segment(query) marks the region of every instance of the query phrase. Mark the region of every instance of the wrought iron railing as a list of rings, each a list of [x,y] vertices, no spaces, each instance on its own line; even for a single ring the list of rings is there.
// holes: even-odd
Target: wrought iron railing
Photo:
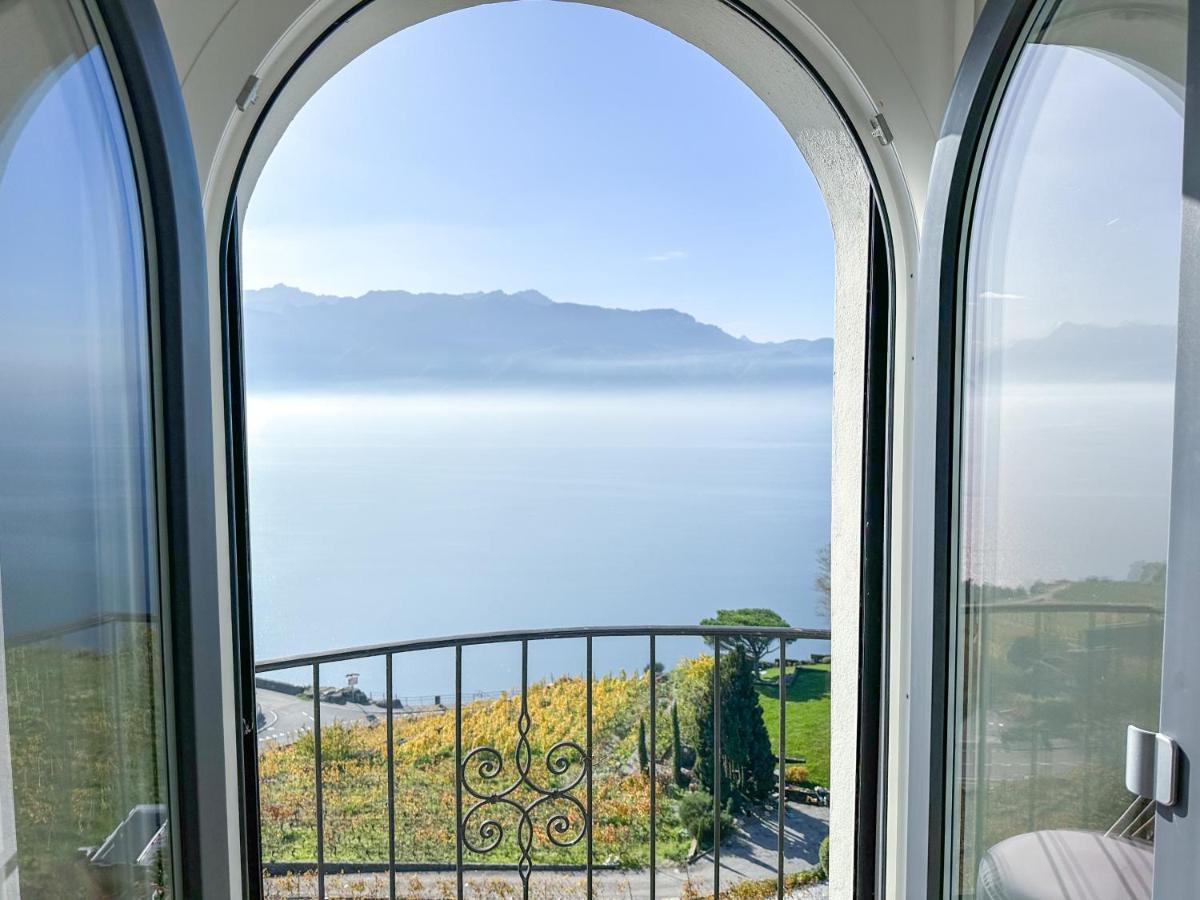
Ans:
[[[464,863],[464,850],[484,857],[499,847],[505,835],[502,823],[491,814],[501,807],[516,815],[519,858],[516,868],[524,898],[528,898],[530,878],[534,871],[562,871],[563,865],[537,865],[533,856],[535,832],[540,825],[549,841],[558,847],[586,846],[586,896],[593,897],[596,864],[593,855],[593,640],[599,638],[643,638],[649,641],[649,747],[657,748],[657,639],[661,637],[701,637],[712,642],[713,714],[712,728],[713,784],[713,896],[720,896],[722,811],[720,678],[722,647],[749,638],[776,640],[779,647],[777,894],[782,899],[785,892],[786,725],[787,643],[796,640],[829,641],[829,630],[727,626],[604,626],[524,631],[504,631],[374,645],[258,662],[256,674],[311,667],[316,835],[315,871],[319,898],[325,896],[325,877],[332,869],[326,859],[321,728],[321,665],[380,657],[384,660],[388,830],[388,897],[396,898],[396,846],[393,660],[399,654],[444,649],[454,650],[455,873],[458,899],[464,897],[464,873],[483,868],[503,868]],[[504,780],[505,755],[494,746],[463,748],[463,647],[495,644],[519,644],[521,653],[520,692],[516,748],[512,758],[516,775]],[[577,739],[560,740],[545,752],[544,775],[536,773],[529,733],[533,723],[528,704],[530,642],[582,638],[585,646],[585,733]],[[649,896],[656,897],[657,752],[649,754]],[[578,814],[578,825],[563,809],[564,805]]]

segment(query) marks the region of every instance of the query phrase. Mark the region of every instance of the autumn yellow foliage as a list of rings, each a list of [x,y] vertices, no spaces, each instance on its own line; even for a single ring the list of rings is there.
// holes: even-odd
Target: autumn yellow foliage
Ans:
[[[608,676],[595,679],[592,688],[594,779],[594,852],[597,862],[626,866],[645,864],[648,851],[650,780],[629,761],[635,756],[636,727],[648,704],[648,676]],[[396,859],[407,862],[452,862],[455,850],[454,710],[399,711],[394,718]],[[325,727],[321,733],[325,858],[342,861],[387,860],[387,737],[384,723]],[[315,859],[314,753],[311,733],[286,746],[264,746],[259,757],[260,799],[264,859],[282,861]],[[553,754],[555,770],[548,768],[547,751],[565,740],[586,748],[586,682],[570,677],[530,685],[526,700],[531,779],[546,790],[566,787],[583,775],[583,754],[566,745]],[[520,736],[521,696],[503,694],[497,699],[470,702],[462,707],[462,744],[467,784],[485,798],[517,780],[515,756]],[[576,863],[584,861],[584,844],[560,847],[549,838],[545,824],[558,813],[564,817],[566,831],[554,834],[560,843],[583,834],[582,815],[568,800],[544,803],[534,815],[534,856],[539,863]],[[519,814],[508,806],[493,804],[465,818],[467,840],[479,848],[487,845],[480,823],[493,818],[503,829],[503,838],[489,854],[466,853],[467,862],[514,863],[520,855],[516,842]],[[683,858],[687,843],[669,804],[660,798],[657,831],[662,858]],[[472,749],[494,748],[502,765],[492,778],[479,764],[498,758],[493,754],[471,754]],[[668,796],[669,766],[661,766],[657,789],[661,798]],[[528,806],[539,794],[523,786],[510,796]],[[479,801],[464,791],[464,812]],[[585,781],[571,792],[583,802]]]

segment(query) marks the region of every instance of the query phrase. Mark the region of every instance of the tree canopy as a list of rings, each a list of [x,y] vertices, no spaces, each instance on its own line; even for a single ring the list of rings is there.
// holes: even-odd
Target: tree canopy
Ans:
[[[700,624],[705,625],[790,628],[790,624],[774,610],[763,608],[719,609],[717,616],[703,619]],[[776,644],[776,639],[767,637],[743,636],[734,638],[722,638],[722,647],[741,646],[755,664],[760,664],[772,646]],[[713,637],[705,637],[706,642],[711,646],[715,642]]]

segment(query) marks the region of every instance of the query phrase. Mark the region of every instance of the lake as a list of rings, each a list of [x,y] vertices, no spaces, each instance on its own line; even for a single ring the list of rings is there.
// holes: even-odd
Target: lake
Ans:
[[[1170,502],[1174,400],[1173,384],[1161,382],[1047,383],[1033,385],[1004,383],[976,401],[974,429],[967,443],[970,462],[963,479],[969,486],[962,516],[967,537],[960,564],[973,581],[1010,586],[1091,578],[1124,579],[1138,561],[1166,561]]]
[[[720,608],[756,606],[774,608],[794,626],[823,627],[813,583],[818,552],[830,539],[831,398],[828,386],[729,392],[687,390],[623,393],[506,391],[415,395],[255,394],[248,401],[249,480],[255,652],[258,659],[372,643],[504,629],[607,624],[695,624]],[[397,694],[411,697],[453,690],[449,652],[397,661]],[[516,684],[516,648],[466,650],[464,680],[469,690],[496,690]],[[539,677],[583,668],[581,641],[532,646],[531,673]],[[597,640],[597,672],[645,665],[645,641]],[[382,690],[382,662],[330,665],[322,683],[339,685],[346,671],[360,671],[365,689]],[[661,659],[701,651],[701,643],[681,640],[660,641]],[[806,655],[828,645],[798,647]]]

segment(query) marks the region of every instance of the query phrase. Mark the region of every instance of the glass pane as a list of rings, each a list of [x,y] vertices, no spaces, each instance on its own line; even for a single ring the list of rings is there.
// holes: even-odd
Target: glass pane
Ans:
[[[374,653],[321,665],[314,705],[311,669],[264,673],[258,682],[261,837],[267,892],[314,897],[319,862],[363,868],[361,879],[326,873],[326,890],[387,895],[389,785],[398,824],[393,847],[401,896],[453,896],[459,834],[467,865],[466,896],[583,897],[589,856],[579,828],[587,805],[597,897],[649,897],[652,870],[660,897],[711,896],[718,836],[724,890],[751,897],[773,892],[778,867],[798,885],[821,880],[829,838],[832,710],[829,642],[795,640],[781,669],[774,640],[727,639],[716,699],[710,643],[659,639],[651,667],[647,634],[594,639],[593,705],[588,707],[583,640],[530,641],[527,670],[510,629],[719,624],[823,627],[828,621],[831,557],[857,552],[855,535],[832,545],[834,242],[829,209],[792,133],[737,75],[667,30],[622,12],[574,3],[492,3],[431,18],[380,42],[334,75],[289,122],[248,199],[244,231],[248,494],[256,652],[260,661],[396,641],[485,634],[463,654],[462,752],[473,761],[456,775],[453,652],[396,652],[391,744],[382,660]],[[584,744],[591,714],[594,786],[543,805],[528,782],[567,784],[579,770],[571,750],[560,773],[546,770],[547,752],[559,740]],[[525,769],[512,799],[539,804],[521,826],[512,807],[478,801]],[[767,37],[744,44],[781,72],[807,78]],[[739,827],[713,828],[714,792],[732,809]],[[522,884],[521,828],[530,833],[533,876]],[[720,710],[723,766],[713,766],[716,711]],[[518,743],[521,697],[529,703],[527,745]],[[456,780],[467,796],[456,819]]]
[[[129,148],[113,85],[94,35],[63,2],[0,2],[0,57],[5,63],[0,99],[0,382],[0,848],[0,894],[6,897],[163,897],[167,867],[162,669],[143,230]]]
[[[1084,15],[1075,3],[1052,4],[1018,57],[984,158],[971,225],[964,302],[955,702],[950,774],[949,895],[987,897],[1149,897],[1154,813],[1124,789],[1124,744],[1127,725],[1155,729],[1159,705],[1179,260],[1184,6],[1148,13],[1138,4],[1115,4],[1108,13]]]

